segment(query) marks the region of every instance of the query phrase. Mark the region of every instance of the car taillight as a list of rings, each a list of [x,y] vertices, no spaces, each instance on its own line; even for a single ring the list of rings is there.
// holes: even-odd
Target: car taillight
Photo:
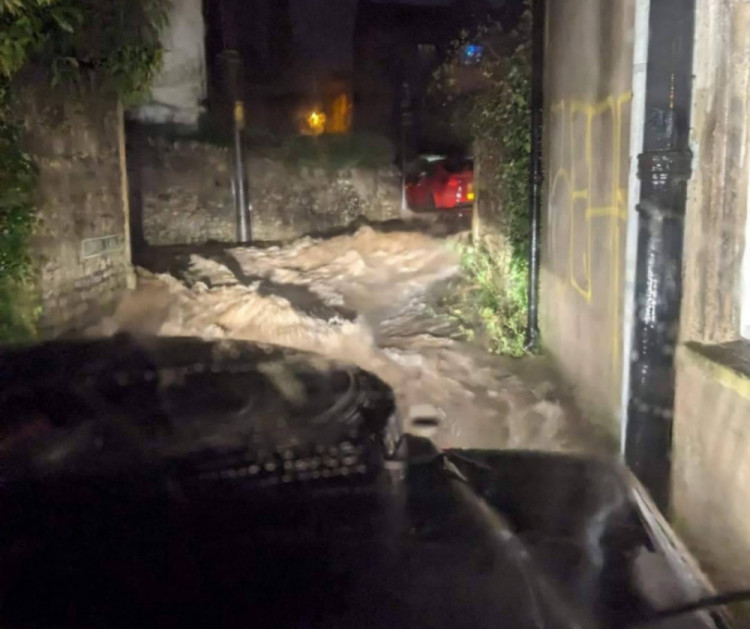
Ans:
[[[467,188],[467,192],[466,196],[468,201],[473,201],[475,200],[475,196],[473,183],[468,183]]]
[[[456,203],[460,203],[462,201],[463,193],[463,188],[462,181],[458,178],[453,176],[448,179],[447,184],[449,189],[455,190],[455,195]]]

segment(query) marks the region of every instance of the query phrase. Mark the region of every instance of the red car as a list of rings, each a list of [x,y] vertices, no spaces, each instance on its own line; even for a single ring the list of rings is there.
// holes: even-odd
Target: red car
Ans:
[[[425,161],[417,176],[407,181],[406,190],[406,197],[409,207],[413,210],[448,210],[471,206],[475,200],[474,184],[473,161],[469,159],[446,158],[433,161]]]

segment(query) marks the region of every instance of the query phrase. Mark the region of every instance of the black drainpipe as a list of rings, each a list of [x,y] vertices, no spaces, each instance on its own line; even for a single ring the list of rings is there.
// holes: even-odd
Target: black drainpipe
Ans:
[[[682,258],[684,219],[692,156],[689,146],[694,15],[694,0],[652,0],[650,8],[644,146],[638,165],[641,182],[638,227],[638,247],[635,294],[635,316],[630,375],[630,389],[626,430],[625,459],[660,508],[665,512],[669,505],[672,423],[675,389],[674,358],[678,335],[682,289]]]
[[[526,340],[526,348],[531,351],[538,346],[538,294],[540,251],[540,223],[543,177],[542,158],[543,126],[543,103],[545,8],[545,0],[533,0],[532,11],[532,74],[530,102],[530,137],[531,149],[529,175],[529,214],[530,220],[528,286],[528,302]]]

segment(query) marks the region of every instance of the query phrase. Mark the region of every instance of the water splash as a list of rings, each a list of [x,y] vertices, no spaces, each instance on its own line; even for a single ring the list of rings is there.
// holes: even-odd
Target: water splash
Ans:
[[[455,330],[449,317],[437,307],[441,291],[459,271],[456,249],[448,241],[412,231],[382,233],[365,226],[353,234],[322,240],[303,238],[286,246],[263,248],[242,247],[211,254],[193,253],[179,274],[154,274],[140,268],[138,288],[126,296],[113,316],[89,332],[95,335],[126,331],[136,335],[188,336],[209,339],[237,339],[270,343],[315,352],[335,360],[351,362],[378,375],[394,389],[402,416],[408,418],[412,408],[429,405],[441,416],[435,439],[440,446],[462,447],[531,448],[551,450],[580,450],[601,447],[581,425],[558,384],[547,377],[519,377],[516,372],[519,363],[499,358],[451,338]]]

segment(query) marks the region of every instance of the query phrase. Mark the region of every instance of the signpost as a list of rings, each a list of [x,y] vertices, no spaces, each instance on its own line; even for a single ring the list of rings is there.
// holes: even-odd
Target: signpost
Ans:
[[[240,80],[242,69],[242,59],[236,51],[226,49],[222,54],[224,64],[228,95],[233,105],[233,141],[234,145],[233,158],[233,186],[235,206],[237,221],[237,241],[242,244],[251,241],[251,226],[247,201],[247,192],[244,167],[243,138],[243,133],[245,125],[245,112],[244,103],[241,97]]]
[[[404,82],[402,86],[401,113],[401,148],[400,146],[401,158],[402,181],[401,208],[402,215],[406,213],[408,209],[408,205],[406,197],[406,181],[407,159],[407,131],[412,123],[412,114],[410,108],[411,100],[410,91],[408,83]]]

